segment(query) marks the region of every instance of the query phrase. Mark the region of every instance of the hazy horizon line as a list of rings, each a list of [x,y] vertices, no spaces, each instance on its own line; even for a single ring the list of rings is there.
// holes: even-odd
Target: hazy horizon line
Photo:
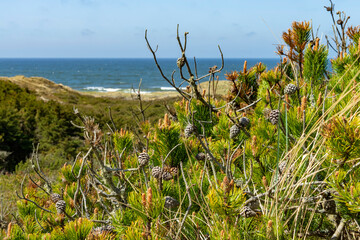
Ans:
[[[0,57],[0,59],[154,59],[151,57]],[[278,59],[280,58],[274,57],[224,57],[224,59],[271,59]],[[199,57],[195,59],[222,59],[219,57]],[[156,59],[176,59],[179,57],[159,57]],[[193,58],[188,58],[189,60],[193,60]]]

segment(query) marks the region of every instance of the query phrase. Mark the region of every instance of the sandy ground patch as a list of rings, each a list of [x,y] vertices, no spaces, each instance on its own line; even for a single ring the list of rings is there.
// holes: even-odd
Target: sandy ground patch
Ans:
[[[60,94],[75,94],[92,96],[97,97],[118,98],[128,100],[136,99],[136,94],[133,94],[120,91],[114,92],[85,92],[77,91],[69,87],[62,84],[57,84],[50,80],[40,77],[27,77],[19,75],[20,76],[8,77],[0,77],[0,80],[7,80],[16,84],[23,88],[26,88],[30,90],[34,91],[38,94],[40,98],[46,101],[49,100],[58,100],[57,97]],[[167,98],[180,97],[179,93],[176,91],[158,91],[160,92],[143,93],[141,97],[145,100],[162,99]],[[225,80],[221,81],[215,82],[210,84],[210,91],[212,95],[212,93],[214,88],[216,94],[222,95],[226,94],[227,90],[229,86],[229,82]],[[205,88],[207,92],[209,88],[209,82],[204,82],[199,84],[199,88],[201,93]]]

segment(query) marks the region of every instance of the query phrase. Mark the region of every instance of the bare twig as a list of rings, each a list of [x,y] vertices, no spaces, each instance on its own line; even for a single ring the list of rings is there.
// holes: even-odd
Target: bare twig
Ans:
[[[40,223],[38,220],[36,210],[35,208],[35,219],[36,221],[43,231],[47,232],[44,228]]]
[[[263,99],[261,98],[259,98],[259,99],[250,104],[245,107],[238,110],[237,111],[237,112],[244,111],[249,108],[255,105],[260,101]]]
[[[339,239],[340,236],[345,226],[347,221],[346,220],[342,218],[339,225],[338,226],[334,234],[332,235],[331,240],[334,240]]]
[[[153,56],[155,63],[161,74],[164,79],[173,87],[187,100],[189,100],[189,97],[194,97],[198,100],[203,104],[208,107],[210,111],[217,112],[217,111],[212,105],[205,101],[205,100],[198,90],[197,82],[204,78],[215,74],[219,72],[223,69],[224,65],[223,53],[222,52],[220,46],[218,46],[221,56],[222,62],[222,66],[218,69],[210,72],[200,77],[197,77],[197,71],[196,74],[196,79],[192,72],[190,65],[185,54],[187,43],[187,38],[188,32],[184,32],[184,44],[183,46],[179,34],[179,25],[177,25],[177,38],[178,44],[180,48],[182,56],[181,59],[184,64],[179,66],[180,75],[181,79],[188,83],[191,87],[192,91],[192,95],[187,93],[180,88],[180,86],[176,86],[173,76],[174,76],[174,71],[172,75],[171,80],[165,76],[159,64],[158,63],[155,51],[151,47],[149,42],[147,38],[147,29],[145,32],[145,38],[147,45]],[[189,78],[185,78],[182,71],[183,65],[186,65],[187,72],[189,73]]]
[[[185,173],[184,175],[183,165],[181,161],[180,164],[180,168],[184,182],[186,189],[187,195],[189,200],[189,204],[187,209],[180,224],[178,231],[176,235],[175,239],[179,239],[179,234],[180,236],[181,231],[186,219],[187,215],[188,215],[192,205],[192,200],[191,195],[189,190],[190,188],[186,180]]]
[[[152,54],[156,65],[162,76],[170,85],[176,89],[180,95],[186,99],[188,99],[189,95],[189,94],[186,93],[179,88],[171,81],[165,76],[159,64],[158,63],[155,51],[152,49],[147,37],[147,30],[145,30],[145,39],[148,47]]]
[[[17,197],[22,200],[24,200],[32,203],[37,207],[44,211],[54,214],[55,213],[51,211],[42,207],[36,203],[37,202],[31,200],[24,196],[23,187],[24,182],[26,177],[26,175],[25,175],[22,181],[21,186],[21,196],[19,195],[17,191],[16,192]]]
[[[109,117],[113,127],[114,131],[117,131],[117,128],[116,127],[112,116],[111,107],[110,106],[108,107],[109,111]],[[111,130],[113,133],[112,129]]]
[[[34,184],[42,190],[48,195],[50,195],[50,193],[49,193],[42,187],[33,180],[31,176],[29,176],[29,178],[32,182]]]
[[[33,168],[36,173],[45,183],[49,189],[49,192],[52,193],[52,187],[49,180],[47,179],[45,175],[42,171],[40,167],[39,162],[38,154],[39,144],[38,144],[35,151],[35,147],[32,154],[32,157],[30,159]],[[36,162],[34,162],[34,158],[35,160]],[[36,163],[36,165],[34,164]]]
[[[23,233],[25,233],[25,231],[19,220],[15,215],[16,214],[11,213],[13,214],[11,214],[15,220],[16,224],[19,226]]]

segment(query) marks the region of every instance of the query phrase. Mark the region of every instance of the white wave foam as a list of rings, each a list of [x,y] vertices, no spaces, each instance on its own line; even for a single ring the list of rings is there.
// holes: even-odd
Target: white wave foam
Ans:
[[[83,90],[92,91],[107,92],[115,92],[121,90],[121,88],[113,88],[97,87],[92,86],[90,87],[83,88],[85,89]]]
[[[163,91],[176,91],[176,89],[172,87],[161,87],[159,88]],[[183,90],[187,88],[183,87],[179,89],[183,89]]]
[[[115,92],[120,91],[126,93],[134,93],[133,89],[114,88],[110,88],[95,86],[89,86],[91,87],[87,87],[83,88],[84,91],[88,91],[105,92]],[[142,94],[146,94],[151,93],[155,91],[159,91],[160,88],[160,91],[176,91],[176,89],[172,87],[155,87],[153,91],[151,88],[149,92],[149,89],[145,90],[140,90]],[[187,89],[183,87],[182,87],[181,89]],[[137,88],[135,91],[137,92]]]

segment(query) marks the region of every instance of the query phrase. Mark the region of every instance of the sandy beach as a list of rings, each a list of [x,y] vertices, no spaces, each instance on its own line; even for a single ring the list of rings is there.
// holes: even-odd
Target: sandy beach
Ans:
[[[75,94],[92,96],[96,97],[117,98],[125,100],[131,100],[136,99],[136,93],[131,93],[119,91],[113,92],[79,91],[73,89],[69,87],[62,84],[57,84],[50,80],[40,77],[27,77],[20,75],[12,77],[0,77],[0,80],[7,80],[16,84],[21,87],[26,88],[37,93],[41,99],[46,100],[58,100],[58,96],[61,94]],[[177,91],[160,91],[156,92],[148,92],[142,93],[142,99],[146,101],[150,101],[156,99],[174,98],[180,96]],[[221,80],[215,83],[216,88],[215,93],[221,95],[227,94],[228,86],[229,82],[225,80]],[[209,86],[209,82],[204,82],[199,84],[199,88],[201,92],[205,89],[207,90]],[[210,91],[212,94],[213,83],[211,83]]]

